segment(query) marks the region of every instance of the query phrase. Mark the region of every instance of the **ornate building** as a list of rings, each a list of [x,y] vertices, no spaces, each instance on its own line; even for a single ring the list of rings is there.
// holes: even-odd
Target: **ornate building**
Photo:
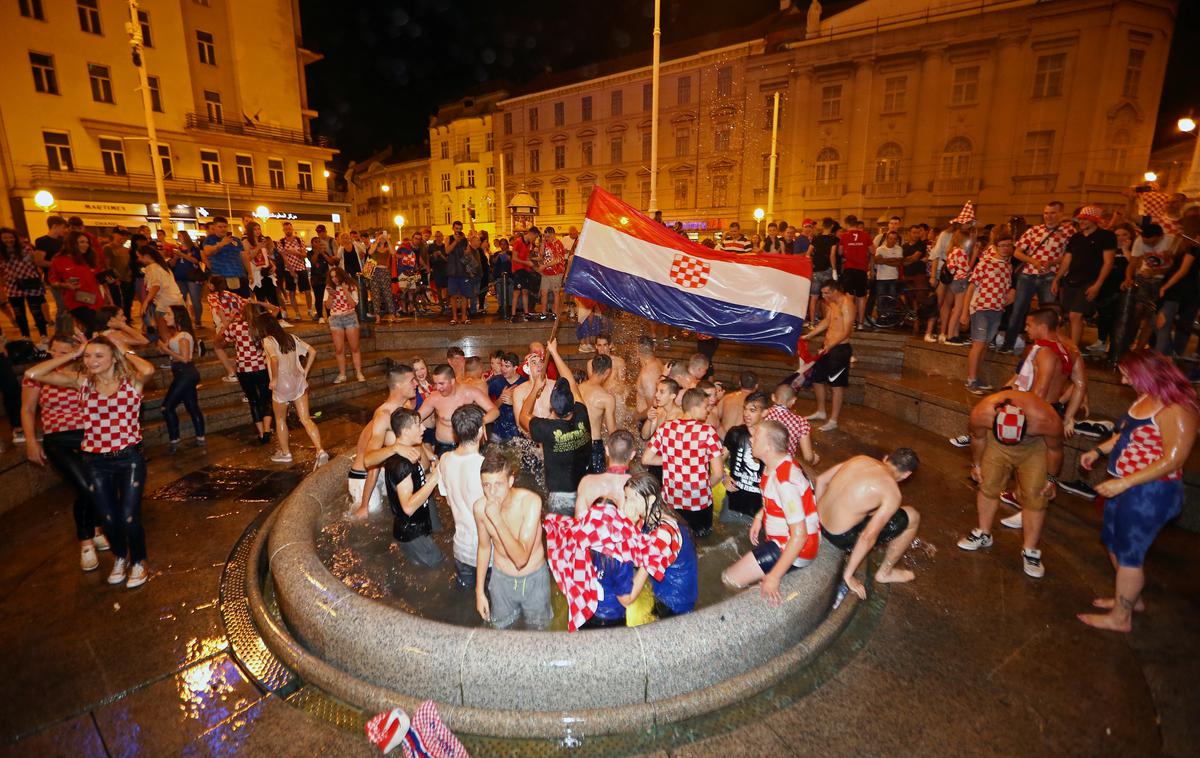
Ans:
[[[411,234],[413,230],[430,226],[433,220],[431,208],[430,181],[430,160],[426,157],[406,160],[394,154],[390,147],[370,158],[352,165],[345,175],[348,188],[351,212],[350,227],[365,232],[386,229],[393,234],[398,233],[395,222],[396,216],[403,216],[405,234]]]

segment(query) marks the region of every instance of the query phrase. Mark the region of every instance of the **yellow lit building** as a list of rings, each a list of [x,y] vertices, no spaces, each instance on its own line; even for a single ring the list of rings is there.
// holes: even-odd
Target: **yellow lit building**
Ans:
[[[318,223],[338,223],[347,209],[329,189],[326,165],[336,151],[310,133],[310,121],[318,114],[308,107],[304,67],[321,56],[303,47],[297,0],[142,0],[138,19],[147,42],[144,53],[160,147],[159,159],[166,177],[166,194],[176,226],[191,230],[216,214],[229,216],[235,225],[261,205],[272,213],[264,231],[275,237],[286,218],[307,236]],[[9,41],[0,54],[0,190],[9,200],[0,207],[0,224],[24,227],[33,238],[45,233],[45,211],[32,202],[36,191],[49,190],[56,202],[47,212],[82,217],[89,227],[133,226],[158,220],[157,206],[138,73],[131,60],[128,4],[119,0],[25,0],[0,4],[0,20]]]
[[[351,213],[350,227],[366,234],[385,229],[394,236],[399,233],[394,222],[396,215],[404,216],[404,235],[410,235],[414,231],[430,226],[433,220],[430,197],[430,161],[427,157],[411,160],[395,160],[390,148],[360,163],[352,164],[346,175]]]
[[[433,211],[432,228],[449,233],[453,221],[460,220],[467,226],[469,213],[474,210],[476,227],[494,236],[504,203],[499,193],[498,167],[495,159],[492,115],[504,93],[498,92],[464,99],[441,107],[431,121],[429,132],[430,157],[429,166]]]

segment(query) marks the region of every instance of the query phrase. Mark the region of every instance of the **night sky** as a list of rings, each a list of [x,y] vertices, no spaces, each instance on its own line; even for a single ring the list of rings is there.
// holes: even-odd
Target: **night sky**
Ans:
[[[544,72],[568,69],[645,50],[649,64],[653,0],[602,0],[595,2],[528,0],[465,2],[458,0],[354,0],[350,2],[300,0],[305,43],[326,57],[308,68],[310,104],[320,112],[315,130],[331,138],[342,151],[339,162],[361,159],[386,146],[419,146],[427,140],[428,120],[440,104],[476,92],[517,88]],[[753,23],[779,9],[778,0],[662,0],[663,44]],[[1183,0],[1172,47],[1155,145],[1181,138],[1174,132],[1174,121],[1194,106],[1200,115],[1200,78],[1189,74],[1195,55],[1187,46],[1200,32],[1200,2]],[[835,3],[825,2],[827,13]]]

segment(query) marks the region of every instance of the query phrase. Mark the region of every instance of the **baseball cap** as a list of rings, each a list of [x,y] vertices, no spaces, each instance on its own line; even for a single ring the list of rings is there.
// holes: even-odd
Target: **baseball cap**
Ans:
[[[1087,220],[1095,222],[1099,222],[1103,220],[1103,211],[1099,206],[1093,205],[1086,205],[1080,209],[1076,215],[1077,220]]]
[[[326,226],[323,224],[319,224],[315,227],[315,231],[320,232],[326,231]]]

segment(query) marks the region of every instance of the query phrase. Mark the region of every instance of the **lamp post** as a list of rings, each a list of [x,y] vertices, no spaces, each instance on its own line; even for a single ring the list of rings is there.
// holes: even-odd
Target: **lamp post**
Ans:
[[[767,213],[774,217],[773,207],[776,181],[777,155],[777,142],[780,96],[777,90],[773,96],[772,133],[771,138],[771,151],[769,161],[768,196],[767,201]]]
[[[661,36],[660,11],[661,0],[655,0],[654,13],[651,96],[651,116],[650,195],[648,212],[652,215],[659,209],[657,197],[658,165],[658,145],[660,62],[660,40]]]
[[[1200,139],[1197,139],[1193,152],[1192,161],[1187,177],[1177,190],[1191,198],[1200,192]],[[1190,114],[1181,118],[1177,122],[1177,126],[1180,131],[1195,136],[1197,135],[1197,123]]]
[[[756,234],[761,235],[761,225],[765,215],[764,211],[761,207],[755,209],[753,212],[753,216],[756,221]]]
[[[133,63],[138,72],[144,116],[151,155],[151,164],[159,210],[160,226],[170,238],[174,236],[174,231],[170,216],[170,207],[166,199],[165,182],[159,150],[160,150],[154,119],[150,88],[144,61],[144,43],[139,16],[138,0],[129,0],[129,10],[130,18],[126,26],[130,39]]]
[[[403,228],[406,220],[404,216],[400,214],[394,215],[393,222],[398,229],[399,237],[397,241],[397,244],[401,243],[404,239]]]
[[[36,193],[35,194],[33,199],[35,204],[45,212],[48,213],[55,204],[55,200],[52,194],[46,190],[41,190]]]
[[[1143,176],[1145,182],[1153,182],[1157,181],[1158,177],[1155,171],[1146,171]]]

